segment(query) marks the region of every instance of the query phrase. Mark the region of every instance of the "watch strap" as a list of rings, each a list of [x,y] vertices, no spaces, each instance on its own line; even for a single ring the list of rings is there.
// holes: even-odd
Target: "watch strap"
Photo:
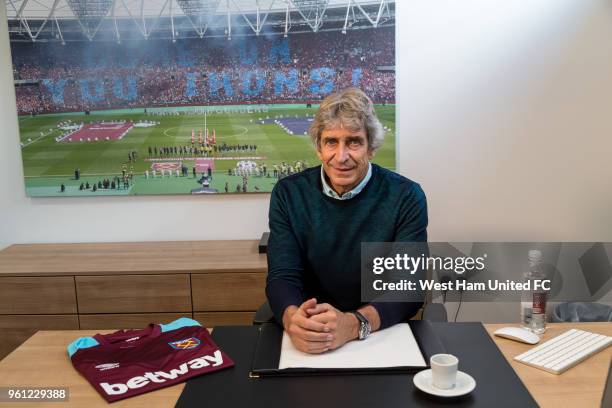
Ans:
[[[366,317],[358,311],[351,311],[351,313],[355,315],[359,322],[358,339],[361,340],[365,339],[370,333],[371,329],[371,327],[370,323]]]

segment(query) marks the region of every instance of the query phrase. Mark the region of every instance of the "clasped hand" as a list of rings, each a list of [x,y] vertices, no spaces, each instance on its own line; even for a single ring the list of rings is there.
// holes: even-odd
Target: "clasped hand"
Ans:
[[[295,347],[301,351],[309,353],[321,353],[338,348],[357,337],[358,322],[354,314],[342,312],[327,303],[318,304],[315,298],[311,298],[298,307],[289,305],[283,316],[283,325],[285,330],[289,335]]]

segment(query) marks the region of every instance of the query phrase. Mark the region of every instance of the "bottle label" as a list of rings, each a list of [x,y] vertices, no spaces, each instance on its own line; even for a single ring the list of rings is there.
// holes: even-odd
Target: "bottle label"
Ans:
[[[535,314],[543,314],[545,313],[546,305],[546,293],[533,293],[533,304],[532,313]]]

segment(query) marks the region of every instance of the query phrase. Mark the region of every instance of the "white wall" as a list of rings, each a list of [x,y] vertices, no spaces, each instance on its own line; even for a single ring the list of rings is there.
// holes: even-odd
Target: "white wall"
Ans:
[[[401,24],[398,33],[399,128],[401,133],[401,172],[421,182],[429,198],[432,240],[516,240],[611,241],[612,235],[612,2],[605,0],[463,0],[397,1]]]
[[[397,17],[399,166],[401,173],[420,182],[429,197],[431,240],[599,240],[612,241],[612,59],[612,6],[608,0],[402,0],[397,2]],[[0,149],[0,247],[16,242],[63,242],[257,238],[267,227],[268,194],[225,197],[134,197],[33,199],[25,197],[6,24],[0,23]],[[6,18],[5,10],[1,7],[0,21]]]
[[[517,0],[505,1],[475,0],[398,1],[398,69],[400,149],[400,170],[422,184],[428,196],[431,241],[468,241],[477,240],[508,241],[610,241],[612,237],[612,47],[612,3],[606,0]],[[480,320],[486,322],[516,322],[519,317],[519,305],[515,303],[467,303],[462,305],[458,320]],[[447,308],[451,321],[455,315],[457,302],[448,302]]]

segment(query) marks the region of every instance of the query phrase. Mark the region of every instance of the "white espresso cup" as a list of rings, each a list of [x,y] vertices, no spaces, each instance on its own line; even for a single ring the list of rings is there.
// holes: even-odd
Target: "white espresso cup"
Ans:
[[[458,368],[458,358],[450,354],[436,354],[430,357],[430,363],[432,374],[433,386],[439,389],[450,389],[455,386]]]

